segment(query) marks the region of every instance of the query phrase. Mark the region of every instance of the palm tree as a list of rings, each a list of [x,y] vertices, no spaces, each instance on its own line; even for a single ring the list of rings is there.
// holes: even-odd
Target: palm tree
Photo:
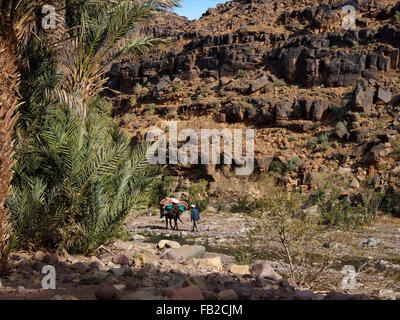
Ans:
[[[144,164],[144,157],[152,147],[144,146],[131,153],[123,134],[111,129],[112,125],[100,125],[102,121],[92,122],[104,106],[104,101],[95,96],[101,91],[106,68],[114,60],[126,53],[141,55],[163,40],[137,35],[126,38],[127,34],[142,21],[159,10],[178,5],[180,0],[57,0],[61,21],[66,21],[57,32],[61,35],[69,35],[61,47],[61,37],[40,29],[35,13],[42,4],[39,0],[32,2],[25,0],[0,0],[3,36],[0,48],[8,48],[6,60],[12,62],[14,75],[18,80],[18,71],[22,73],[21,90],[24,104],[20,109],[21,119],[18,123],[18,136],[16,173],[12,194],[8,203],[18,239],[24,245],[67,245],[75,251],[87,253],[112,235],[132,208],[138,206],[148,197],[151,184],[158,175],[158,171]],[[14,114],[18,103],[16,93],[8,85],[5,97],[14,104],[7,104],[10,116]],[[4,249],[10,227],[7,212],[0,219]],[[9,182],[12,177],[10,169],[13,164],[9,156],[8,167],[1,167],[8,177],[4,185],[7,189],[3,196],[4,202],[8,195]],[[9,142],[5,147],[4,154],[12,153],[12,130],[7,130]],[[59,50],[66,47],[73,48],[72,52]],[[101,119],[109,121],[109,115],[103,115]],[[9,125],[11,129],[16,120],[15,116]],[[79,181],[84,181],[83,188],[79,187]],[[103,164],[104,157],[108,160]]]
[[[103,104],[96,98],[88,102],[89,113],[83,122],[77,113],[64,105],[55,104],[48,107],[47,118],[39,137],[41,146],[34,149],[24,162],[17,165],[15,181],[8,204],[12,216],[15,221],[15,233],[21,246],[26,248],[56,247],[65,246],[69,251],[87,254],[92,251],[115,235],[125,218],[132,210],[145,206],[149,203],[153,183],[160,178],[162,168],[147,163],[147,153],[154,153],[155,145],[143,144],[131,150],[129,140],[115,125],[109,115],[112,106]]]
[[[12,176],[12,168],[14,164],[13,154],[14,134],[14,125],[17,120],[17,107],[19,103],[19,74],[18,65],[20,61],[19,50],[19,44],[25,41],[30,22],[33,16],[33,10],[36,6],[35,0],[27,2],[12,0],[1,0],[0,5],[0,102],[0,270],[6,270],[8,263],[8,259],[9,246],[6,244],[10,234],[10,226],[6,204],[9,193]]]

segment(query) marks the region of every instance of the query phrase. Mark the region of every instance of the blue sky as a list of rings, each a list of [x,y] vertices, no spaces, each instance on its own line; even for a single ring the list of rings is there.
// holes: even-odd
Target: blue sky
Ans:
[[[200,18],[203,13],[209,8],[215,8],[218,3],[222,3],[227,2],[224,0],[183,0],[182,3],[182,7],[174,10],[177,14],[185,16],[192,20],[192,19],[196,19]]]

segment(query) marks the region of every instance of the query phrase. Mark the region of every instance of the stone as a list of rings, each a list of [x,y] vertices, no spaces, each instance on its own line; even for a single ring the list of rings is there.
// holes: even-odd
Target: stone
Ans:
[[[85,285],[90,285],[99,284],[105,279],[106,279],[109,274],[107,272],[97,271],[93,271],[88,274],[84,275],[80,278],[79,283]]]
[[[177,290],[172,294],[171,299],[172,300],[204,300],[204,297],[201,290],[196,286],[192,285],[184,288],[181,288]]]
[[[352,111],[368,113],[372,112],[373,106],[375,92],[375,89],[371,87],[362,88],[360,85],[354,90]]]
[[[397,299],[397,295],[396,294],[393,290],[387,289],[381,289],[379,292],[379,297],[390,300],[395,300]]]
[[[83,274],[89,271],[90,269],[90,267],[82,262],[77,262],[71,265],[71,270],[78,272],[78,273]]]
[[[136,241],[144,240],[145,238],[145,237],[141,235],[136,234],[132,236],[131,239],[131,240]]]
[[[221,258],[222,257],[218,256],[216,257],[215,257],[203,259],[198,260],[198,262],[199,266],[200,266],[207,269],[211,269],[219,271],[222,271],[223,269],[222,265]]]
[[[327,100],[315,100],[311,108],[311,118],[315,121],[319,121],[323,120],[325,113],[329,110],[331,106],[331,102]]]
[[[351,184],[351,188],[355,189],[359,189],[360,187],[360,183],[357,178],[353,178]]]
[[[267,85],[269,81],[269,80],[268,76],[265,75],[253,81],[250,86],[250,92],[253,93],[261,89]]]
[[[54,300],[63,301],[63,300],[67,301],[78,300],[77,298],[71,295],[57,295],[53,297],[49,300]]]
[[[370,237],[372,238],[367,239],[363,244],[367,246],[368,247],[376,247],[379,241],[374,238]]]
[[[234,274],[243,275],[250,275],[250,267],[247,265],[241,265],[233,264],[232,266],[231,264],[229,271]]]
[[[385,103],[389,103],[392,99],[392,94],[390,90],[385,89],[381,87],[379,87],[377,91],[377,98],[378,102],[380,101]]]
[[[177,249],[169,249],[166,251],[161,255],[161,259],[174,260],[178,260],[183,259],[187,260],[191,258],[201,258],[204,256],[205,252],[206,251],[204,246],[198,245],[193,245],[191,246],[182,246],[181,248]]]
[[[347,167],[339,167],[338,171],[340,175],[350,175],[352,171],[352,169]]]
[[[157,247],[161,249],[166,248],[172,248],[177,249],[181,247],[180,243],[176,242],[177,241],[167,240],[160,240],[157,246]]]
[[[122,300],[143,300],[147,301],[154,300],[160,300],[160,299],[156,297],[149,292],[144,290],[140,290],[135,292],[129,293],[122,298]]]
[[[129,258],[123,254],[118,254],[114,256],[113,255],[112,261],[113,263],[121,265],[128,265],[129,263]]]
[[[231,289],[227,289],[229,290],[224,290],[220,292],[219,292],[218,296],[218,300],[224,300],[229,301],[238,300],[238,297],[235,291]]]
[[[264,261],[266,262],[261,262],[253,264],[250,269],[250,271],[253,277],[257,278],[258,277],[270,279],[276,281],[280,281],[283,277],[276,272],[275,272],[271,265],[268,262]]]
[[[119,290],[112,285],[105,282],[103,283],[102,283],[97,287],[95,291],[95,295],[98,300],[119,300],[121,297]]]
[[[127,273],[129,269],[127,265],[125,265],[118,268],[114,268],[110,269],[111,273],[115,276],[121,277],[122,276],[126,274]]]
[[[38,252],[35,252],[32,258],[33,260],[38,261],[42,261],[43,259],[46,254],[45,253],[41,251],[36,251]]]

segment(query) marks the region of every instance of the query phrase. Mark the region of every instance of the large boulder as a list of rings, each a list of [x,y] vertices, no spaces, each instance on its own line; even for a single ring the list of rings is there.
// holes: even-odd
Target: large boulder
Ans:
[[[311,116],[313,120],[317,121],[321,121],[323,118],[325,113],[329,110],[331,106],[331,102],[327,100],[315,100],[311,108]]]
[[[243,275],[250,275],[250,267],[247,265],[239,265],[233,264],[232,266],[231,264],[229,271],[234,274]]]
[[[373,110],[374,102],[375,88],[371,87],[363,87],[362,85],[358,85],[355,90],[353,95],[352,110],[352,111],[359,112],[369,113]]]
[[[249,90],[252,94],[253,93],[263,88],[268,84],[269,80],[268,76],[265,75],[253,81],[250,86]]]

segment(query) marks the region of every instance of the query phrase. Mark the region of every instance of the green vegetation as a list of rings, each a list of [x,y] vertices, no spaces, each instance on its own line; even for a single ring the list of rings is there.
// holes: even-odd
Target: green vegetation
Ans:
[[[20,95],[22,99],[15,143],[15,172],[7,205],[10,213],[13,230],[11,242],[20,248],[65,248],[74,253],[89,254],[115,236],[121,236],[120,228],[125,218],[132,210],[147,206],[151,200],[153,184],[162,176],[162,168],[147,163],[146,155],[154,151],[156,145],[144,144],[132,147],[128,138],[118,128],[118,124],[111,118],[111,107],[107,100],[99,97],[106,81],[104,76],[112,62],[123,56],[139,56],[167,41],[146,36],[127,34],[144,20],[163,9],[175,6],[180,1],[170,0],[135,2],[116,2],[105,0],[91,2],[79,1],[66,1],[64,11],[65,24],[57,28],[57,35],[41,30],[32,32],[32,19],[42,19],[41,15],[35,16],[41,6],[35,1],[20,1],[17,7],[15,1],[5,0],[0,20],[6,19],[9,34],[16,32],[12,46],[21,54],[17,67],[21,77]],[[57,60],[66,48],[54,39],[70,39],[71,53],[69,59]],[[134,91],[139,97],[143,89],[140,84],[136,84]],[[137,102],[130,99],[129,103],[133,105]],[[15,14],[15,10],[23,14]]]
[[[207,183],[205,180],[201,180],[196,184],[192,184],[189,188],[189,197],[188,201],[190,206],[191,205],[193,204],[197,206],[196,207],[200,212],[206,210],[208,206],[209,202],[207,191]]]
[[[243,69],[239,69],[236,73],[236,77],[239,78],[246,78],[248,77],[248,73],[244,70]]]

